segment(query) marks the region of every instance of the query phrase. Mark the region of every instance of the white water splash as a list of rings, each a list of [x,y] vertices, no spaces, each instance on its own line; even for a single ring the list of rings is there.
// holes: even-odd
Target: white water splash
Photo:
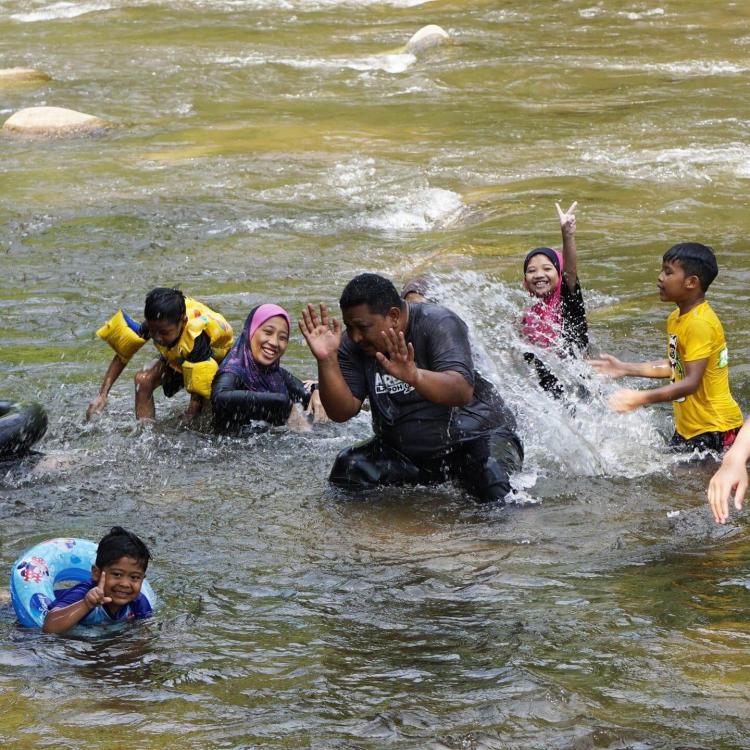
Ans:
[[[29,23],[52,20],[68,19],[91,13],[111,10],[117,5],[113,2],[106,1],[80,2],[39,3],[42,7],[36,10],[11,14],[10,19],[24,23]]]
[[[346,57],[338,58],[280,57],[266,56],[259,53],[252,53],[247,55],[233,56],[219,56],[212,61],[215,64],[238,68],[275,64],[302,70],[315,69],[330,71],[334,72],[345,69],[355,70],[359,72],[380,71],[393,74],[405,72],[417,60],[414,55],[407,53],[400,53],[382,54],[351,58]]]
[[[519,433],[525,445],[526,455],[523,475],[514,479],[514,486],[523,491],[531,487],[539,476],[549,475],[635,477],[661,470],[674,459],[663,454],[664,441],[657,426],[658,418],[655,412],[642,409],[626,415],[612,414],[606,403],[607,398],[619,385],[596,375],[584,361],[573,359],[562,360],[551,352],[535,348],[521,338],[518,321],[529,300],[519,283],[518,288],[511,288],[475,272],[453,273],[450,278],[436,277],[430,287],[430,296],[457,312],[469,326],[479,369],[495,383],[501,395],[516,415]],[[538,386],[535,372],[523,358],[523,353],[532,351],[549,366],[566,390],[566,398],[557,401]],[[588,392],[582,396],[576,395],[580,385]],[[593,300],[585,297],[591,309]]]

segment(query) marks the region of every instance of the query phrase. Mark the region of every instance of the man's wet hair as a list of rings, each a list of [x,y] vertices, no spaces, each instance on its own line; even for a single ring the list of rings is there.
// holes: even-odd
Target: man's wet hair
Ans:
[[[353,278],[345,287],[339,300],[339,304],[342,311],[363,304],[368,306],[372,313],[384,316],[394,307],[402,309],[404,303],[393,283],[388,279],[377,274],[369,273],[363,273]]]
[[[119,526],[114,526],[100,541],[98,546],[95,564],[100,570],[123,557],[128,557],[133,559],[146,571],[151,554],[144,542],[133,533]]]
[[[147,321],[161,320],[176,324],[180,323],[186,315],[186,307],[184,294],[178,288],[170,288],[158,287],[149,292],[145,301],[144,316]]]
[[[705,292],[718,274],[718,266],[713,249],[700,243],[689,242],[673,245],[663,256],[663,262],[678,262],[687,276],[696,276],[699,280],[703,292]]]

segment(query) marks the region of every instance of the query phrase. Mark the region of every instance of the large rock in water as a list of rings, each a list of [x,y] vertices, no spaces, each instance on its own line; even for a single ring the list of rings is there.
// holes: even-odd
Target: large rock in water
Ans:
[[[450,40],[449,34],[441,27],[434,24],[430,24],[419,29],[410,39],[406,44],[405,51],[414,55],[418,55],[428,49],[446,42]]]
[[[62,135],[83,133],[107,127],[109,123],[95,116],[59,107],[34,107],[20,110],[12,115],[3,125],[3,131],[31,135]]]
[[[38,82],[44,82],[52,79],[49,75],[41,71],[25,68],[15,67],[13,68],[0,68],[0,87],[5,86],[10,86],[16,84],[24,84]]]

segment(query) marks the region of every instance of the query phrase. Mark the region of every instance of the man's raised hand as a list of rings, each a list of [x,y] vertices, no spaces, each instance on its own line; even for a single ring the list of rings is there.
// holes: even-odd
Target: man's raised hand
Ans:
[[[299,321],[299,328],[305,340],[313,355],[319,362],[336,356],[341,343],[341,326],[338,320],[329,316],[327,306],[321,303],[319,307],[320,311],[320,318],[312,304],[308,304],[302,311],[302,317]]]
[[[392,376],[406,383],[415,387],[420,374],[415,362],[414,349],[413,344],[405,342],[404,332],[397,332],[392,328],[382,332],[388,356],[378,351],[375,355],[380,365]]]

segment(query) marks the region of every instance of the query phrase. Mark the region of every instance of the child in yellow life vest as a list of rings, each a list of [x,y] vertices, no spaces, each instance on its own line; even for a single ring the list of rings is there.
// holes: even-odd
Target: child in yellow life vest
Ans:
[[[719,272],[713,249],[700,243],[689,242],[673,246],[664,254],[657,284],[661,300],[674,303],[676,307],[667,320],[667,359],[643,363],[626,363],[606,354],[589,362],[597,371],[615,378],[624,377],[670,378],[670,384],[657,388],[642,390],[620,389],[610,398],[610,407],[617,412],[628,412],[640,406],[662,402],[672,402],[675,416],[675,431],[670,443],[671,448],[682,451],[709,450],[721,453],[732,445],[743,422],[742,412],[729,390],[727,346],[721,322],[705,299],[705,292]]]
[[[190,393],[190,403],[183,418],[188,421],[201,412],[205,400],[210,398],[212,381],[218,369],[218,364],[232,347],[234,340],[232,328],[222,316],[198,301],[185,297],[180,290],[160,287],[152,290],[146,297],[144,313],[145,321],[140,325],[120,309],[96,334],[111,346],[115,354],[108,368],[97,396],[90,402],[86,415],[87,419],[104,410],[110,390],[132,357],[150,337],[161,356],[135,374],[135,411],[137,420],[153,420],[155,416],[154,391],[161,386],[166,396],[171,397],[183,387]]]

